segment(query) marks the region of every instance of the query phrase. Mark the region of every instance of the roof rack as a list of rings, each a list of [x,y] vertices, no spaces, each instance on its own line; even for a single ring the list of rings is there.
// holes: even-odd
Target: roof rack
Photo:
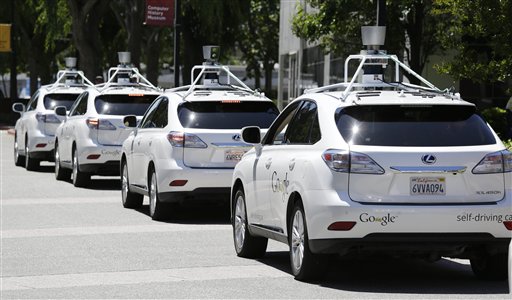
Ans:
[[[247,93],[255,96],[265,98],[264,93],[252,89],[245,84],[236,76],[231,72],[227,66],[216,64],[219,51],[219,46],[203,46],[203,54],[205,58],[203,65],[197,65],[192,68],[191,73],[191,85],[173,88],[168,90],[173,92],[182,91],[186,91],[182,97],[183,101],[196,90],[203,90],[208,89],[212,90],[219,89],[226,89],[226,87],[235,90]],[[227,76],[227,83],[219,83],[219,75],[223,73]],[[194,73],[199,70],[199,74],[194,78]],[[203,84],[198,84],[202,78],[203,80]]]
[[[315,93],[332,90],[343,89],[341,100],[345,101],[349,94],[355,89],[374,90],[388,88],[405,91],[422,91],[440,94],[448,94],[449,90],[441,90],[399,60],[396,55],[387,54],[386,51],[379,50],[379,46],[384,44],[385,31],[385,27],[381,26],[363,26],[362,30],[363,44],[368,46],[368,50],[362,50],[360,54],[356,55],[350,55],[346,58],[344,66],[344,82],[306,90],[303,93]],[[400,69],[412,75],[427,86],[424,86],[401,82],[400,79]],[[383,70],[387,67],[390,62],[394,63],[394,82],[386,82],[383,78]],[[360,62],[350,81],[349,80],[349,63],[353,60],[359,60]],[[363,82],[355,82],[360,78]]]
[[[51,90],[52,89],[66,87],[83,87],[94,86],[94,84],[87,79],[82,71],[66,69],[67,70],[60,70],[57,74],[57,78],[54,83],[50,84],[44,86],[44,88]]]
[[[130,62],[130,52],[118,52],[119,59],[120,63],[117,67],[113,67],[108,70],[107,75],[107,82],[95,85],[95,87],[103,91],[110,88],[121,87],[141,87],[158,91],[162,91],[162,89],[155,86],[149,81],[139,72],[137,68],[132,66]]]

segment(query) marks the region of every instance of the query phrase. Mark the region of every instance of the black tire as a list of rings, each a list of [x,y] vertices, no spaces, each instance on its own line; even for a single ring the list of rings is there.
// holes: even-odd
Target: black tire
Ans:
[[[154,169],[152,169],[150,174],[149,183],[149,207],[149,214],[152,220],[158,221],[163,220],[167,217],[167,213],[165,209],[166,207],[160,200],[158,193],[158,185],[156,173]]]
[[[235,195],[232,213],[232,221],[234,245],[237,256],[247,258],[260,258],[265,255],[268,242],[268,239],[263,237],[254,236],[248,231],[248,226],[245,197],[243,190],[239,189]]]
[[[15,135],[14,145],[13,149],[14,155],[14,160],[15,166],[24,166],[25,161],[25,157],[19,154],[19,146],[18,142],[17,135]]]
[[[143,203],[143,195],[131,192],[129,188],[129,183],[128,170],[125,159],[123,160],[121,166],[121,189],[122,203],[124,208],[140,208]]]
[[[288,237],[290,249],[290,258],[292,273],[296,280],[309,282],[321,279],[326,274],[327,260],[327,256],[324,255],[314,254],[310,251],[306,219],[303,207],[299,200],[295,205],[289,220]]]
[[[78,155],[76,147],[73,151],[72,164],[72,181],[74,186],[77,187],[85,187],[89,184],[91,175],[80,171],[80,165],[78,161]]]
[[[472,269],[474,274],[480,279],[486,280],[499,281],[506,280],[508,276],[508,253],[501,253],[499,254],[490,255],[488,254],[482,255],[481,257],[470,259]]]
[[[55,176],[56,180],[62,181],[66,181],[70,180],[71,176],[71,170],[62,168],[62,166],[60,162],[60,155],[58,151],[58,145],[56,142],[54,151],[55,171]]]
[[[25,144],[25,166],[26,170],[31,171],[37,171],[40,165],[40,161],[34,158],[31,158],[30,155],[28,147],[28,139],[26,139]]]

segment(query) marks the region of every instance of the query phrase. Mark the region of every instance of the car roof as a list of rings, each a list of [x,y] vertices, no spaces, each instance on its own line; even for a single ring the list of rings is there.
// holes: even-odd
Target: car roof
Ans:
[[[456,105],[473,106],[475,104],[462,100],[458,94],[444,94],[415,91],[399,91],[369,90],[367,91],[350,92],[342,101],[343,92],[329,92],[314,94],[305,94],[299,98],[313,99],[320,98],[314,95],[324,95],[338,100],[341,106],[364,105]]]
[[[265,102],[271,101],[270,99],[261,94],[257,95],[246,91],[237,90],[235,89],[227,88],[225,89],[196,89],[191,93],[187,95],[187,91],[171,91],[169,90],[164,93],[164,95],[170,98],[178,98],[184,101],[267,101]]]

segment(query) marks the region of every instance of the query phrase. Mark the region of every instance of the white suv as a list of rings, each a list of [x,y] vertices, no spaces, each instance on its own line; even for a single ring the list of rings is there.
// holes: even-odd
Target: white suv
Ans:
[[[13,104],[13,110],[21,114],[15,125],[14,158],[16,166],[25,166],[27,170],[35,170],[39,167],[40,161],[53,161],[54,139],[56,129],[65,118],[55,114],[54,108],[58,106],[63,106],[67,111],[76,99],[85,88],[93,85],[83,74],[83,72],[75,70],[76,58],[66,58],[67,69],[59,71],[55,83],[47,85],[41,87],[33,94],[26,107],[21,103],[17,103]]]
[[[247,127],[242,130],[242,140],[255,145],[235,167],[232,184],[232,214],[234,245],[238,256],[252,258],[264,256],[268,238],[289,244],[292,273],[298,280],[312,280],[322,275],[329,254],[389,253],[393,255],[412,255],[434,260],[444,257],[470,259],[473,271],[478,277],[488,279],[504,279],[507,275],[507,256],[512,227],[512,155],[488,124],[476,113],[474,105],[460,99],[460,95],[439,90],[398,61],[397,57],[378,51],[370,51],[348,57],[345,67],[345,82],[308,91],[288,105],[268,130],[261,142],[259,127]],[[387,65],[387,61],[396,63],[394,82],[385,82],[382,74],[370,73],[374,65]],[[399,66],[417,76],[428,87],[399,83]],[[347,79],[349,60],[361,61],[351,81]],[[356,83],[357,78],[363,78],[363,83]]]
[[[123,116],[132,115],[136,118],[140,118],[155,99],[163,92],[151,84],[135,68],[128,66],[126,61],[122,61],[120,66],[109,70],[107,82],[87,89],[80,95],[71,108],[67,117],[57,130],[55,140],[55,175],[57,180],[68,180],[71,175],[74,186],[84,187],[88,185],[91,175],[118,175],[121,150],[121,145],[133,129],[126,127],[123,123]],[[65,111],[56,109],[57,114],[65,115]]]
[[[210,64],[193,67],[192,74],[200,70],[192,85],[169,90],[156,100],[147,111],[136,130],[124,141],[121,160],[122,196],[123,207],[136,208],[142,206],[144,194],[150,197],[150,215],[154,221],[165,217],[168,212],[166,203],[176,203],[192,201],[195,199],[229,203],[230,186],[233,168],[243,155],[251,146],[240,141],[240,128],[253,124],[266,129],[279,113],[274,103],[263,95],[248,88],[224,66]],[[227,80],[224,84],[218,82],[219,71],[221,77]],[[235,80],[238,85],[232,85],[229,80]],[[203,85],[196,84],[203,79]]]

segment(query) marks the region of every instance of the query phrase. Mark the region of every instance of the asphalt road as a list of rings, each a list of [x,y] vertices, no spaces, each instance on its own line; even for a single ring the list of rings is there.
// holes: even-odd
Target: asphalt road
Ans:
[[[186,207],[179,210],[176,217],[164,222],[154,222],[148,216],[147,197],[141,210],[124,209],[121,204],[119,179],[114,177],[94,177],[90,188],[74,188],[70,182],[59,182],[54,179],[53,164],[45,162],[39,172],[29,172],[14,165],[12,156],[13,136],[0,130],[0,160],[1,276],[0,299],[47,298],[224,298],[274,298],[401,299],[510,299],[507,282],[489,282],[476,280],[467,261],[443,259],[433,264],[420,260],[388,258],[335,259],[328,270],[324,281],[312,284],[296,281],[290,273],[288,246],[270,241],[266,256],[260,260],[241,259],[236,256],[233,247],[231,227],[226,207]]]

